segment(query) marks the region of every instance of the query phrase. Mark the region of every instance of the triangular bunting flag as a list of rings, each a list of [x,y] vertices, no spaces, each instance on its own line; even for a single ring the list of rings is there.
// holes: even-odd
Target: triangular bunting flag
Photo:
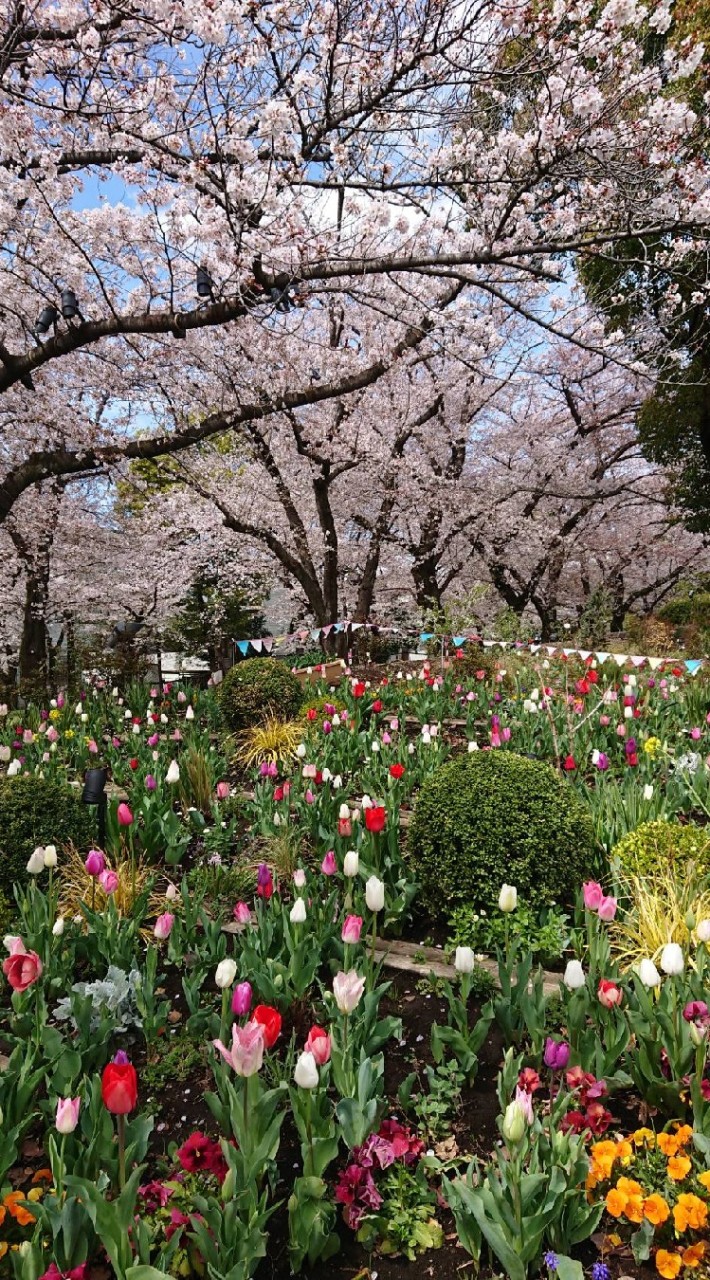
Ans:
[[[333,629],[335,633],[339,633],[343,631],[344,627],[348,624],[342,622],[338,622],[334,624]]]
[[[618,666],[621,667],[625,665],[628,660],[628,655],[620,654],[613,654],[614,658]]]
[[[695,675],[702,665],[702,659],[691,659],[685,660],[684,664],[688,672],[691,676]]]
[[[420,633],[419,638],[421,642],[426,642],[433,638],[434,633]]]
[[[265,652],[270,653],[272,649],[274,642],[274,637],[265,637],[263,640],[263,647]]]
[[[358,630],[363,628],[364,624],[360,622],[347,622],[345,625],[349,627],[354,631]]]
[[[483,640],[482,643],[484,648],[490,648],[494,646],[496,642],[489,640]]]
[[[663,664],[663,658],[657,657],[648,657],[648,662],[651,669],[655,671]]]
[[[631,655],[631,662],[634,667],[640,668],[644,663],[647,660],[645,656],[639,655]]]
[[[546,650],[549,656],[554,656],[557,651],[555,645],[549,646],[545,646]]]
[[[578,653],[582,660],[586,662],[591,656],[591,651],[581,650],[577,650]]]
[[[262,653],[262,639],[258,638],[251,641],[252,648],[258,653]]]
[[[565,657],[569,657],[577,652],[574,648],[568,648],[564,647],[562,651]]]
[[[453,643],[456,647],[461,647],[466,641],[466,636],[455,636],[451,638]]]
[[[538,652],[541,647],[541,644],[532,644],[528,647],[530,648],[530,652],[534,654]]]
[[[315,641],[320,640],[321,632],[321,628],[315,628],[310,631],[310,637]]]
[[[322,631],[324,637],[329,636],[333,628],[334,624],[329,624],[323,627]]]
[[[250,644],[249,640],[241,640],[236,642],[237,648],[239,649],[243,656],[246,656]]]
[[[610,654],[604,651],[596,651],[595,656],[597,661],[602,664],[609,658]]]

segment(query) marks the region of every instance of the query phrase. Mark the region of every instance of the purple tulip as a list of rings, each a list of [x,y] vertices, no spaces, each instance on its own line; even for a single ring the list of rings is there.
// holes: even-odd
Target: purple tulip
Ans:
[[[547,1037],[544,1052],[544,1061],[546,1066],[554,1072],[562,1071],[567,1067],[570,1056],[570,1047],[565,1041],[559,1042],[550,1037]]]
[[[330,721],[326,719],[323,723],[322,730],[325,735],[329,735],[332,731],[332,725]]]
[[[151,792],[155,790],[157,785],[154,775],[148,774],[145,779],[145,786],[146,790]]]
[[[252,999],[252,988],[250,983],[246,981],[236,985],[233,993],[231,1007],[233,1013],[237,1016],[243,1016],[248,1013],[251,1007]]]

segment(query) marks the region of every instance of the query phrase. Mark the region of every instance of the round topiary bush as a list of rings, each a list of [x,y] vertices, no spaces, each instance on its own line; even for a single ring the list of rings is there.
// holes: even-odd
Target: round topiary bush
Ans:
[[[255,658],[236,664],[227,674],[219,687],[221,713],[226,724],[232,732],[240,732],[273,716],[285,720],[293,718],[303,702],[303,691],[298,680],[282,661],[271,658]]]
[[[12,899],[13,883],[27,880],[26,864],[35,847],[52,843],[60,848],[71,842],[81,849],[89,846],[97,834],[96,812],[82,803],[80,790],[67,784],[30,775],[20,775],[0,780],[0,889]]]
[[[612,851],[612,860],[618,860],[622,870],[633,875],[651,875],[674,868],[680,870],[687,864],[693,862],[700,873],[710,871],[710,828],[702,828],[692,824],[683,825],[662,818],[641,824],[616,844]]]
[[[591,871],[596,853],[592,817],[567,783],[547,764],[507,752],[494,750],[462,756],[443,765],[423,786],[418,797],[408,835],[408,852],[413,873],[421,886],[420,901],[434,915],[449,915],[453,906],[463,901],[488,910],[496,905],[502,883],[514,884],[525,901],[539,906],[572,898],[585,876]]]

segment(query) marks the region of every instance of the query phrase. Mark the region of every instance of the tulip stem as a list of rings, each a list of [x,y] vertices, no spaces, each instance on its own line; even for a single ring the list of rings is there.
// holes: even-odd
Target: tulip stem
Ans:
[[[243,1125],[242,1148],[246,1143],[248,1127],[248,1118],[249,1104],[248,1100],[249,1088],[249,1084],[250,1076],[244,1077],[243,1102]]]
[[[222,991],[221,1017],[220,1022],[220,1038],[224,1043],[226,1032],[227,1017],[229,994],[229,990],[226,986]]]
[[[375,965],[375,953],[377,933],[377,915],[373,912],[371,939],[371,963],[373,979],[374,979]]]
[[[306,1121],[306,1132],[309,1151],[309,1169],[304,1168],[304,1174],[307,1176],[314,1176],[314,1170],[315,1170],[313,1141],[311,1101],[311,1091],[307,1088],[305,1101]]]
[[[121,1192],[125,1187],[126,1178],[125,1157],[125,1115],[120,1113],[117,1117],[118,1149],[119,1157],[119,1188]]]
[[[36,1038],[37,1048],[41,1046],[42,1025],[41,1010],[41,999],[39,986],[36,991],[35,1006],[35,1020]]]

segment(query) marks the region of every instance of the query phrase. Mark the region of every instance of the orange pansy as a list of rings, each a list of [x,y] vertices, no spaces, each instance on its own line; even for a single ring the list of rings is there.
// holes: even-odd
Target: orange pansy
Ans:
[[[676,1137],[680,1145],[684,1146],[691,1142],[693,1137],[693,1128],[686,1124],[677,1126]]]
[[[701,1230],[705,1228],[707,1221],[707,1205],[694,1194],[685,1193],[680,1195],[673,1211],[674,1224],[677,1232],[681,1233],[688,1229]]]
[[[706,1248],[706,1244],[701,1241],[685,1249],[682,1254],[683,1266],[690,1268],[697,1268],[705,1256]]]
[[[710,1171],[708,1171],[703,1173],[698,1176],[698,1180],[704,1188],[710,1190]]]
[[[674,1155],[669,1158],[667,1169],[668,1176],[674,1181],[681,1181],[685,1179],[690,1171],[692,1164],[690,1158],[684,1155]]]
[[[14,1191],[5,1196],[3,1203],[10,1214],[18,1223],[21,1227],[35,1222],[35,1217],[18,1202],[26,1198],[22,1191]]]
[[[613,1217],[618,1218],[622,1216],[625,1210],[628,1200],[627,1196],[616,1188],[611,1188],[607,1193],[605,1204],[608,1213]]]
[[[645,1199],[643,1206],[643,1212],[645,1217],[655,1226],[661,1225],[667,1220],[670,1215],[670,1209],[664,1198],[659,1193],[653,1193]]]
[[[666,1280],[673,1280],[679,1274],[682,1263],[681,1255],[676,1252],[672,1253],[664,1249],[659,1249],[656,1255],[656,1268],[660,1275]]]
[[[658,1147],[666,1157],[674,1156],[677,1152],[680,1145],[676,1136],[665,1132],[657,1134],[656,1143]]]

